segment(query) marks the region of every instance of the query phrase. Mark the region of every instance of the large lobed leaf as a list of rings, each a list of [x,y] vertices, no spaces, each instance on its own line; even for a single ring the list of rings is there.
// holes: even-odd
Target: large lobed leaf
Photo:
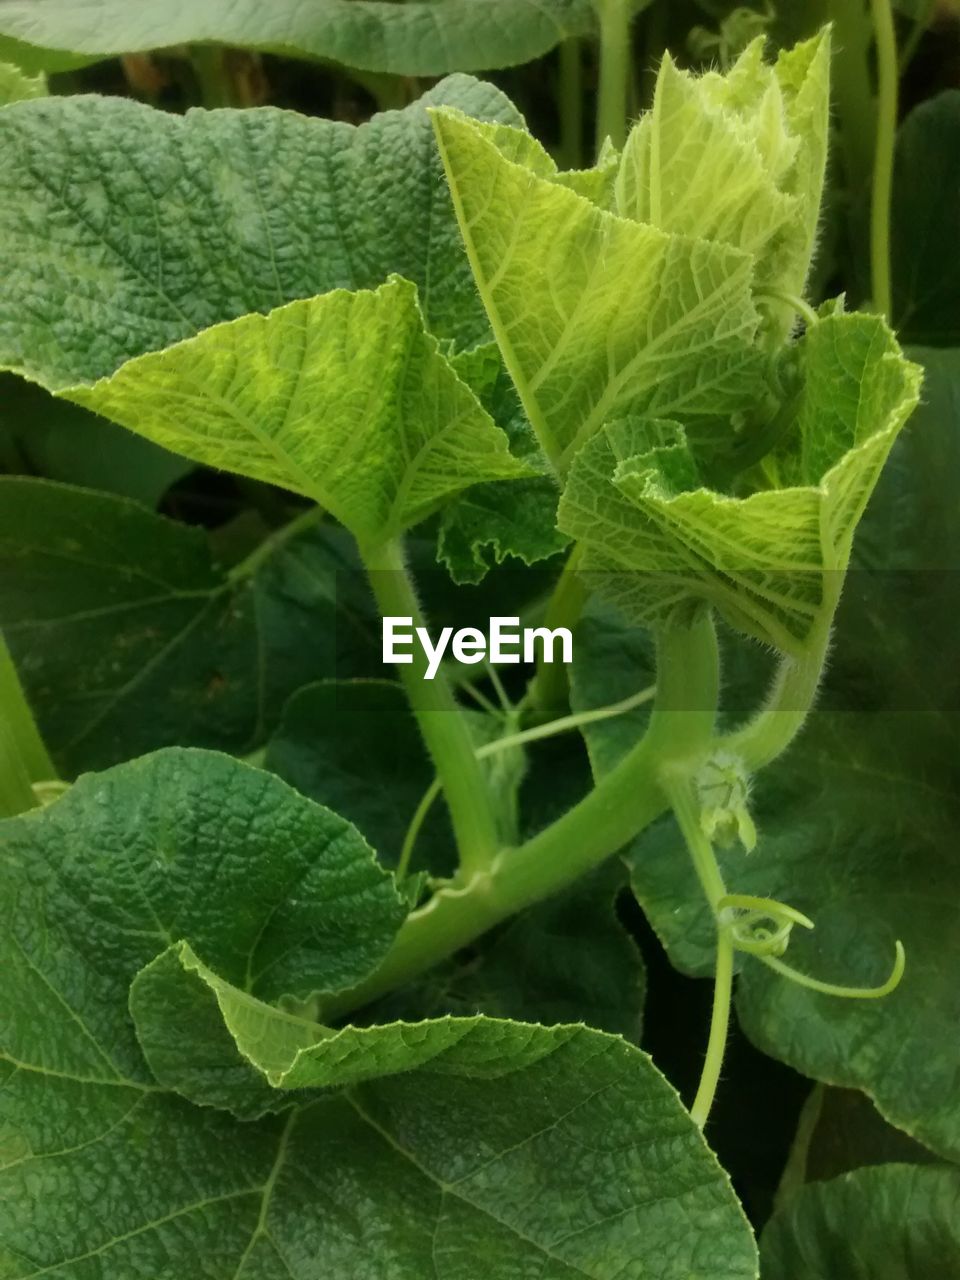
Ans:
[[[597,0],[399,0],[316,0],[308,6],[295,0],[273,0],[268,6],[253,0],[167,0],[161,12],[115,0],[0,0],[0,53],[25,66],[55,70],[114,55],[196,42],[212,41],[294,56],[329,59],[360,69],[412,76],[440,75],[450,71],[488,69],[525,62],[544,53],[564,39],[595,32]],[[640,11],[649,0],[627,0],[632,11]]]
[[[857,1171],[832,1180],[807,1186],[768,1224],[762,1237],[763,1280],[863,1280],[924,1280],[955,1275],[960,1267],[960,1171],[953,1168],[923,1168],[906,1164],[891,1164]]]
[[[594,575],[599,589],[640,621],[657,624],[685,599],[698,596],[714,604],[734,627],[784,652],[802,655],[810,633],[828,617],[849,559],[854,532],[894,440],[917,401],[921,371],[903,359],[895,340],[881,319],[862,315],[831,315],[814,324],[800,346],[804,383],[794,423],[766,461],[767,473],[776,483],[739,498],[701,486],[697,460],[680,423],[630,419],[606,425],[576,457],[557,517],[561,529],[585,544],[584,570]]]
[[[439,351],[437,341],[425,332],[413,284],[395,277],[374,291],[337,291],[286,305],[264,316],[252,314],[205,331],[173,347],[129,361],[110,377],[92,385],[67,388],[60,394],[134,430],[166,448],[200,462],[298,491],[334,514],[362,542],[384,541],[423,519],[445,500],[475,482],[528,474],[528,467],[510,454],[507,440]]]
[[[675,235],[610,214],[552,166],[527,136],[512,128],[478,127],[456,111],[440,110],[433,118],[461,230],[481,298],[527,417],[556,468],[564,470],[577,450],[609,419],[628,412],[718,420],[743,407],[762,387],[763,359],[754,344],[759,322],[751,295],[751,258],[739,249]]]
[[[404,110],[383,113],[359,128],[270,108],[248,111],[191,111],[181,118],[119,98],[57,98],[14,105],[0,115],[0,165],[7,176],[0,205],[0,364],[54,388],[108,376],[126,359],[168,346],[220,322],[340,288],[372,288],[394,271],[417,284],[427,325],[439,337],[468,345],[487,336],[486,321],[474,291],[425,108],[444,104],[503,123],[519,123],[519,115],[499,90],[456,75]]]
[[[248,751],[263,741],[278,720],[285,699],[300,686],[318,678],[362,673],[380,668],[379,624],[359,580],[359,565],[344,536],[328,528],[307,528],[262,547],[254,561],[228,572],[215,563],[204,533],[154,514],[127,500],[26,477],[0,479],[0,624],[46,740],[64,777],[110,765],[162,746],[181,745]]]
[[[479,1018],[329,1032],[263,1001],[342,986],[376,963],[404,911],[390,881],[351,826],[267,775],[206,752],[169,751],[83,780],[47,809],[3,824],[3,934],[0,1275],[23,1280],[40,1272],[66,1280],[170,1280],[185,1275],[221,1280],[434,1274],[444,1280],[472,1280],[482,1274],[608,1279],[634,1271],[657,1280],[754,1280],[755,1246],[728,1183],[675,1094],[644,1055],[616,1038],[579,1027],[546,1028]],[[240,1123],[216,1107],[192,1105],[169,1087],[252,1114],[252,1089],[286,1113]],[[284,1063],[294,1042],[301,1050],[297,1091],[283,1089]],[[191,1009],[195,980],[222,1002]]]

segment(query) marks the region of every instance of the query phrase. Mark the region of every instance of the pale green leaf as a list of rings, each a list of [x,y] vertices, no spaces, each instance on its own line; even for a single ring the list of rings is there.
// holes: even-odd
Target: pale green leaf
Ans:
[[[827,151],[830,40],[827,32],[780,55],[774,67],[762,63],[764,39],[755,39],[725,76],[712,72],[699,78],[678,69],[668,54],[660,67],[651,111],[642,117],[628,139],[617,181],[617,212],[670,231],[717,241],[743,249],[756,257],[755,287],[801,297],[814,247]],[[793,322],[793,309],[767,297],[766,306],[773,305],[780,335]]]
[[[786,653],[802,654],[809,634],[832,604],[835,575],[846,570],[855,530],[891,446],[917,400],[921,371],[904,360],[892,335],[879,317],[828,315],[812,327],[800,347],[804,382],[795,422],[765,465],[778,485],[736,498],[698,485],[696,461],[678,424],[630,420],[608,425],[577,458],[557,514],[561,529],[586,544],[584,570],[596,574],[597,587],[639,620],[657,624],[684,600],[695,596],[713,603],[734,627]]]
[[[750,297],[752,260],[739,250],[673,235],[609,214],[544,171],[542,162],[529,160],[529,144],[513,130],[483,131],[455,111],[435,111],[435,125],[461,229],[477,285],[499,345],[527,416],[549,457],[561,470],[604,422],[626,412],[709,420],[722,419],[751,402],[763,384],[762,358],[754,345],[759,319]]]
[[[24,477],[0,480],[0,624],[48,746],[64,777],[111,765],[158,747],[181,744],[248,752],[261,743],[276,722],[286,698],[304,683],[335,674],[359,674],[380,669],[380,629],[356,558],[343,531],[308,526],[281,531],[229,574],[214,562],[204,533],[154,514],[127,500]]]
[[[908,1280],[940,1280],[960,1273],[960,1171],[953,1168],[923,1168],[907,1164],[891,1164],[861,1170],[803,1188],[785,1210],[775,1215],[763,1233],[761,1254],[764,1280]]]
[[[45,75],[29,76],[12,63],[0,62],[0,107],[22,100],[46,97],[48,90]]]
[[[394,271],[417,284],[427,325],[438,337],[469,346],[488,337],[487,321],[474,289],[426,111],[429,105],[452,104],[469,114],[516,124],[521,118],[501,92],[467,77],[453,76],[403,111],[384,112],[358,128],[270,108],[247,111],[189,111],[183,118],[119,98],[56,98],[16,105],[0,114],[0,167],[6,175],[0,203],[0,364],[54,388],[108,376],[126,359],[175,343],[217,323],[339,288],[372,288]]]
[[[161,11],[113,0],[43,0],[0,0],[0,53],[24,66],[60,69],[119,54],[210,41],[286,55],[331,60],[359,69],[411,76],[440,75],[453,70],[489,69],[526,62],[543,54],[565,38],[594,34],[597,26],[596,0],[399,0],[316,0],[308,6],[295,0],[272,0],[267,6],[254,0],[168,0]],[[640,11],[650,0],[627,0],[631,11]]]
[[[526,474],[527,468],[509,453],[507,440],[439,352],[437,342],[425,332],[413,285],[396,277],[375,291],[337,292],[288,304],[265,317],[255,313],[213,328],[164,351],[138,357],[93,386],[67,388],[61,394],[195,461],[293,489],[330,511],[361,540],[381,541],[420,521],[449,498],[475,482]]]

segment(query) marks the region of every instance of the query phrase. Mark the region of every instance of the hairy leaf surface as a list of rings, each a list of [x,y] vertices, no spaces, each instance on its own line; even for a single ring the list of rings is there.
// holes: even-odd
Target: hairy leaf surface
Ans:
[[[480,129],[455,111],[437,111],[433,117],[460,226],[480,294],[523,407],[548,456],[561,470],[607,420],[628,411],[653,415],[719,419],[742,407],[761,386],[763,360],[753,344],[759,320],[751,298],[752,259],[737,249],[673,235],[611,215],[549,173],[522,133],[510,128]]]
[[[420,521],[447,498],[476,482],[525,474],[528,469],[508,452],[508,441],[440,353],[436,340],[425,332],[413,284],[394,277],[376,291],[336,291],[317,298],[293,302],[264,316],[255,313],[213,328],[166,350],[138,357],[95,385],[71,387],[60,393],[188,458],[298,491],[332,512],[361,541],[383,541]]]
[[[773,67],[763,64],[763,38],[753,41],[726,75],[712,72],[698,78],[679,70],[667,53],[657,79],[652,109],[642,117],[627,141],[617,181],[617,213],[663,229],[732,245],[754,255],[756,287],[802,296],[814,243],[825,169],[829,105],[829,36],[825,34],[781,54]],[[777,329],[783,333],[792,321],[792,310],[779,304]]]
[[[664,620],[683,601],[695,595],[714,604],[734,627],[782,651],[799,655],[833,593],[849,559],[854,532],[895,438],[918,399],[919,369],[905,361],[885,324],[875,317],[836,315],[821,319],[803,341],[804,388],[794,424],[766,464],[775,485],[738,498],[700,487],[696,458],[679,423],[629,420],[607,425],[577,457],[559,508],[559,527],[585,544],[584,570],[596,575],[597,588],[639,620],[652,623]]]
[[[505,123],[519,123],[519,115],[498,89],[455,75],[403,111],[383,113],[359,128],[270,108],[247,111],[190,111],[182,118],[118,98],[57,98],[16,105],[0,116],[0,165],[8,176],[0,200],[0,363],[54,388],[107,376],[128,358],[169,346],[219,322],[339,288],[371,288],[396,271],[417,284],[427,325],[439,336],[467,345],[487,337],[487,324],[472,284],[425,108],[443,104]]]

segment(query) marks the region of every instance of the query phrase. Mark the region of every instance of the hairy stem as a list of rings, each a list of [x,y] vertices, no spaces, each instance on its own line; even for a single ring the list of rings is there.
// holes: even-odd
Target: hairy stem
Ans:
[[[583,124],[583,92],[582,51],[580,41],[573,37],[560,44],[558,52],[558,109],[560,128],[560,157],[562,168],[577,169],[582,165]]]
[[[683,761],[709,738],[715,721],[718,680],[716,640],[710,615],[700,611],[684,624],[669,628],[659,639],[656,702],[647,735],[572,809],[518,848],[502,850],[488,869],[439,890],[429,901],[406,919],[382,965],[359,986],[325,1000],[320,1016],[325,1022],[338,1018],[402,985],[463,947],[507,917],[567,887],[624,846],[664,811],[668,803],[660,778],[665,760]]]
[[[468,726],[442,670],[429,682],[424,679],[428,663],[422,649],[414,644],[411,663],[399,666],[400,676],[447,801],[460,858],[461,875],[465,880],[488,869],[499,844],[494,812],[481,766],[476,757]],[[390,541],[376,548],[361,548],[361,553],[381,615],[410,617],[415,628],[425,626],[411,578],[407,572],[400,541]]]
[[[588,595],[578,571],[582,548],[575,544],[570,553],[548,603],[542,626],[552,630],[562,626],[572,630],[578,622]],[[559,662],[545,663],[546,645],[539,659],[533,686],[533,701],[541,716],[548,719],[566,704],[568,696],[568,674],[565,666]]]
[[[5,641],[0,635],[0,816],[12,816],[34,807],[38,803],[31,783],[54,780],[57,774],[36,725]]]
[[[891,196],[898,103],[898,67],[895,29],[890,0],[870,0],[877,56],[878,90],[877,123],[875,140],[871,205],[871,289],[873,303],[877,310],[889,319],[892,309],[890,239]]]
[[[734,963],[734,949],[730,937],[723,932],[718,932],[713,1002],[707,1050],[696,1095],[690,1111],[691,1117],[701,1130],[705,1125],[714,1102],[722,1068],[728,1036],[732,999]]]
[[[618,149],[623,147],[626,136],[630,51],[630,15],[626,0],[599,0],[598,11],[600,30],[600,69],[596,129],[596,146],[598,154],[607,136]]]
[[[808,653],[802,658],[785,657],[781,659],[767,702],[760,712],[743,727],[726,736],[720,745],[740,758],[748,772],[752,773],[771,763],[788,748],[802,728],[814,704],[826,661],[830,636],[830,628],[836,601],[831,603],[811,637]],[[834,593],[839,596],[839,581]]]

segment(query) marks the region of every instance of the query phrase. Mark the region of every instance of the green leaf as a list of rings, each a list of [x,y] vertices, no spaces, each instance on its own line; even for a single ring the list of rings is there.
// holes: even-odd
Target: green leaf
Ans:
[[[267,750],[266,766],[311,799],[329,806],[355,824],[389,866],[396,864],[412,816],[435,775],[400,684],[385,680],[325,681],[304,687],[290,699]],[[439,874],[450,874],[455,868],[455,846],[443,803],[434,805],[417,839],[415,863]]]
[[[45,97],[48,91],[45,75],[28,76],[17,66],[4,62],[0,62],[0,107],[22,100]]]
[[[942,246],[952,243],[960,212],[960,90],[950,89],[916,106],[901,126],[897,140],[891,220],[891,257],[894,317],[905,341],[940,346],[960,345],[960,266],[955,255],[942,253]]]
[[[0,115],[0,165],[7,176],[0,202],[0,364],[56,389],[106,376],[131,357],[163,348],[220,322],[340,288],[370,288],[396,272],[417,283],[427,324],[437,336],[468,346],[489,336],[483,309],[475,294],[425,107],[444,104],[504,123],[518,123],[518,113],[497,89],[456,75],[401,112],[386,112],[358,128],[269,108],[247,111],[190,111],[183,118],[117,98],[58,98],[16,105]]]
[[[78,407],[56,399],[38,385],[9,374],[0,374],[2,401],[0,412],[0,438],[4,461],[0,469],[16,474],[37,475],[137,500],[155,508],[169,487],[192,470],[191,463]]]
[[[435,111],[435,126],[460,225],[478,289],[525,412],[553,465],[563,468],[604,422],[626,412],[715,420],[730,414],[754,399],[762,383],[762,358],[754,344],[759,320],[750,295],[752,265],[749,256],[730,247],[677,237],[609,214],[562,183],[562,175],[550,174],[518,130],[478,128],[454,110]]]
[[[596,575],[597,588],[640,622],[656,625],[686,599],[697,596],[714,604],[733,627],[786,653],[802,655],[810,633],[831,613],[839,575],[846,570],[855,529],[891,446],[918,398],[920,370],[904,360],[893,336],[878,317],[834,315],[819,320],[800,345],[804,382],[796,420],[766,465],[778,484],[738,498],[698,486],[697,461],[678,423],[628,420],[608,424],[575,461],[558,513],[559,527],[585,544],[584,571]]]
[[[893,1164],[858,1171],[804,1188],[786,1210],[774,1216],[763,1234],[761,1256],[764,1280],[881,1280],[919,1280],[955,1274],[960,1266],[960,1171]]]
[[[156,747],[177,744],[249,751],[266,737],[289,693],[324,674],[377,669],[380,656],[379,629],[352,551],[329,528],[277,533],[247,564],[227,573],[213,563],[204,533],[158,516],[129,501],[34,479],[0,478],[0,623],[46,740],[65,776],[115,763]]]
[[[619,1039],[577,1027],[547,1029],[487,1019],[348,1030],[320,1038],[293,1066],[304,1078],[341,1089],[336,1097],[272,1090],[289,1114],[245,1123],[172,1096],[147,1070],[127,1005],[127,984],[141,970],[132,994],[142,1033],[159,1070],[202,1080],[205,1023],[178,1024],[164,1062],[148,1032],[177,1009],[178,990],[147,990],[177,929],[220,971],[216,979],[181,947],[208,992],[214,982],[244,1046],[271,1075],[284,1070],[293,1019],[252,999],[336,984],[376,962],[403,909],[389,882],[349,824],[298,796],[275,778],[215,755],[177,750],[86,778],[47,809],[3,824],[1,1076],[0,1267],[8,1280],[23,1280],[43,1270],[74,1280],[96,1273],[105,1280],[178,1275],[273,1280],[286,1271],[300,1279],[434,1274],[455,1280],[475,1275],[478,1256],[499,1275],[613,1276],[639,1264],[653,1280],[754,1280],[757,1254],[727,1180],[676,1095],[644,1054]],[[237,1071],[244,1065],[231,1035]]]
[[[628,138],[617,180],[617,213],[668,231],[732,245],[754,255],[756,287],[802,296],[816,236],[827,148],[830,40],[827,32],[780,55],[774,67],[763,65],[764,38],[754,40],[726,75],[711,72],[698,78],[678,69],[667,53],[658,74],[652,110],[643,116]],[[779,328],[784,333],[793,321],[793,310],[779,303]]]
[[[332,513],[361,541],[382,542],[425,518],[447,498],[478,481],[524,475],[529,469],[509,453],[507,440],[439,352],[437,342],[425,332],[413,284],[394,277],[376,291],[338,292],[287,304],[266,316],[254,314],[217,326],[171,348],[129,361],[107,380],[64,390],[61,394],[193,460],[286,487],[313,499]]]
[[[438,541],[438,558],[447,566],[456,584],[480,583],[491,567],[514,560],[529,566],[558,554],[569,545],[569,538],[555,528],[558,491],[552,479],[543,478],[478,485],[444,509]]]
[[[284,55],[331,60],[363,70],[390,72],[406,76],[433,76],[456,70],[487,69],[518,64],[540,56],[566,38],[593,34],[596,28],[596,0],[405,0],[321,0],[307,7],[292,0],[275,0],[268,9],[252,0],[202,0],[199,4],[177,5],[158,16],[115,0],[99,4],[93,12],[82,0],[48,0],[40,7],[28,0],[0,0],[0,53],[24,66],[57,70],[114,55],[209,40]],[[640,11],[649,0],[627,0],[630,11]]]

